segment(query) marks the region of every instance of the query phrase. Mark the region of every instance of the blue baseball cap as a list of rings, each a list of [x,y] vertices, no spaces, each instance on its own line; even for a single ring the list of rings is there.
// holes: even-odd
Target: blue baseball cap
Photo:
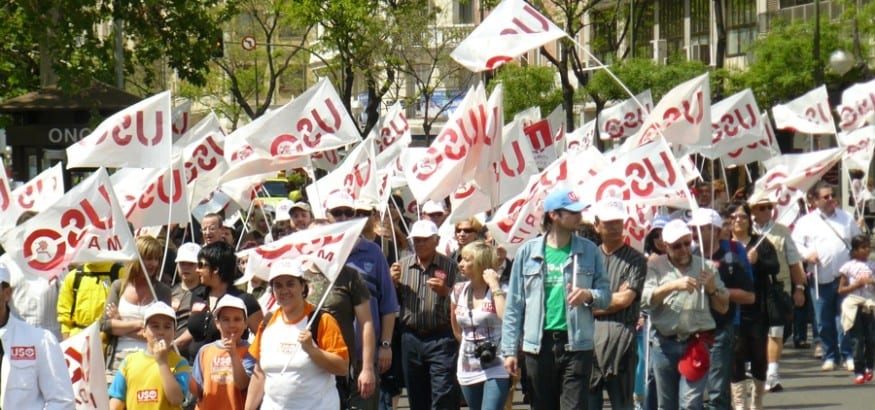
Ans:
[[[661,215],[654,218],[651,223],[651,230],[654,229],[662,229],[670,220],[670,218],[666,216]]]
[[[571,190],[567,188],[557,188],[548,194],[544,201],[543,210],[547,212],[563,209],[573,212],[579,212],[587,208],[588,205],[583,204]]]

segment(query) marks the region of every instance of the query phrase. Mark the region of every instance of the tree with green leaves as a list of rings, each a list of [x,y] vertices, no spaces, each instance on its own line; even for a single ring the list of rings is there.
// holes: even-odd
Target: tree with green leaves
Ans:
[[[511,118],[517,113],[534,106],[540,107],[542,117],[546,117],[555,107],[562,104],[562,92],[556,85],[554,80],[556,72],[555,68],[543,66],[521,66],[517,64],[507,64],[498,69],[495,76],[488,86],[489,93],[499,84],[503,84],[504,108],[504,118]]]

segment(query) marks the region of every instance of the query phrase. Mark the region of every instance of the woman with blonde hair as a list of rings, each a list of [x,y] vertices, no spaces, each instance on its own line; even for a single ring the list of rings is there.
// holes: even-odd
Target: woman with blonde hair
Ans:
[[[156,279],[160,269],[164,248],[158,240],[150,236],[141,236],[136,239],[137,250],[142,260],[142,266],[138,258],[127,263],[125,269],[128,274],[112,283],[107,299],[105,312],[100,321],[101,331],[112,337],[109,346],[107,365],[108,370],[114,370],[124,357],[135,351],[146,349],[146,340],[144,334],[144,317],[146,308],[157,300],[169,304],[171,303],[171,289]]]
[[[499,284],[499,275],[492,267],[496,266],[496,253],[494,249],[481,240],[466,245],[460,252],[459,270],[469,281],[456,283],[451,294],[451,323],[454,334],[460,345],[457,366],[457,377],[466,401],[471,409],[488,409],[497,410],[503,408],[510,388],[510,377],[498,356],[497,347],[500,343],[502,322],[505,305],[505,288]]]

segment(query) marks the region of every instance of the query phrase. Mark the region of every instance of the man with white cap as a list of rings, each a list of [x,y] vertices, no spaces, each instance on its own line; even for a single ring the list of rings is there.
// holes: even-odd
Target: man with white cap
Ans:
[[[753,276],[746,258],[746,251],[744,245],[719,238],[723,225],[723,220],[715,210],[708,208],[698,208],[692,212],[692,216],[688,224],[692,231],[692,236],[698,245],[696,252],[705,259],[716,263],[719,277],[729,295],[729,303],[727,312],[722,312],[711,309],[715,322],[714,343],[710,351],[710,366],[708,370],[707,387],[709,399],[705,407],[711,409],[729,409],[732,403],[730,396],[730,380],[733,368],[733,354],[735,342],[735,328],[740,324],[740,314],[737,304],[751,304],[755,302],[755,295],[753,285]]]
[[[422,217],[423,219],[432,221],[436,226],[440,227],[443,223],[448,215],[446,208],[443,201],[437,201],[429,200],[422,205]]]
[[[196,271],[197,270],[198,254],[201,248],[198,244],[192,242],[188,242],[179,246],[175,260],[177,267],[177,273],[180,279],[171,289],[171,301],[173,309],[176,311],[177,326],[175,344],[179,347],[181,351],[187,351],[187,347],[193,338],[188,331],[188,319],[191,313],[192,299],[192,292],[201,287],[200,278]]]
[[[411,409],[455,409],[459,407],[460,389],[455,376],[458,348],[450,323],[450,292],[459,277],[457,264],[450,258],[437,252],[438,228],[432,221],[420,220],[413,224],[409,236],[413,240],[414,254],[404,258],[392,265],[390,272],[395,283],[400,307],[398,322],[400,327],[403,372]]]
[[[289,211],[293,229],[297,231],[307,229],[313,218],[310,205],[308,203],[301,201],[293,203]]]
[[[11,313],[9,302],[12,298],[13,290],[10,285],[10,275],[5,265],[0,264],[0,408],[11,409],[74,409],[75,404],[72,386],[64,356],[56,338],[51,332],[28,324]]]
[[[607,390],[611,401],[611,409],[632,409],[634,405],[633,396],[635,373],[638,359],[637,354],[636,328],[639,316],[640,297],[647,271],[647,261],[643,254],[625,243],[624,226],[628,215],[621,199],[613,198],[600,201],[596,206],[595,215],[595,228],[601,239],[600,249],[604,257],[606,272],[610,281],[611,301],[607,309],[594,311],[595,321],[594,341],[595,345],[589,410],[603,408],[603,390]]]
[[[594,243],[577,235],[582,210],[586,208],[568,188],[558,187],[548,194],[543,203],[543,236],[532,239],[523,244],[517,252],[513,263],[502,326],[501,353],[505,358],[505,369],[512,375],[519,376],[517,355],[521,340],[534,409],[587,409],[589,401],[589,388],[594,345],[593,340],[594,323],[593,310],[609,308],[611,300],[610,285],[605,269],[603,256]]]
[[[274,225],[271,231],[272,235],[275,240],[291,234],[294,230],[292,226],[290,212],[294,203],[286,198],[277,203],[275,211]]]
[[[690,345],[712,338],[715,321],[709,309],[725,313],[728,309],[729,295],[718,275],[714,263],[692,254],[692,232],[684,221],[676,219],[670,221],[663,227],[662,238],[666,246],[666,254],[651,257],[643,290],[641,308],[650,310],[650,319],[654,331],[651,343],[651,368],[656,384],[658,409],[701,408],[706,379],[702,373],[696,376],[681,374],[678,364]]]
[[[792,288],[786,290],[793,295],[794,303],[798,308],[805,304],[805,293],[807,279],[802,264],[802,258],[793,242],[789,228],[773,220],[773,211],[775,207],[775,201],[767,197],[750,204],[753,220],[753,229],[755,233],[762,235],[776,248],[780,269],[776,278]],[[767,353],[768,367],[765,387],[766,391],[776,392],[783,389],[779,375],[779,363],[783,348],[785,323],[771,323],[769,328]],[[795,346],[800,347],[802,342],[808,335],[793,335]]]

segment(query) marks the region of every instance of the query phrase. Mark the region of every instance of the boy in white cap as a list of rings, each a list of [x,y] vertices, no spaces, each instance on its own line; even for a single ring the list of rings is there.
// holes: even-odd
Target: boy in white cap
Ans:
[[[221,339],[203,346],[198,353],[194,363],[193,377],[197,385],[195,394],[198,399],[197,409],[242,409],[245,402],[245,393],[256,362],[248,351],[250,343],[240,338],[247,326],[247,310],[243,300],[231,295],[225,295],[219,301],[214,311],[216,325],[221,334]]]
[[[177,325],[175,343],[178,347],[184,351],[193,338],[188,331],[188,319],[191,313],[192,299],[192,292],[201,286],[200,278],[196,271],[197,269],[198,256],[201,246],[192,242],[188,242],[181,245],[178,249],[175,261],[177,265],[177,273],[181,280],[172,287],[172,306],[176,313]]]
[[[115,410],[128,408],[137,409],[181,409],[190,377],[190,368],[188,362],[173,349],[172,342],[175,332],[176,314],[168,304],[159,301],[149,305],[146,310],[144,320],[145,325],[144,332],[148,349],[135,352],[126,357],[117,371],[109,388],[110,409]]]

